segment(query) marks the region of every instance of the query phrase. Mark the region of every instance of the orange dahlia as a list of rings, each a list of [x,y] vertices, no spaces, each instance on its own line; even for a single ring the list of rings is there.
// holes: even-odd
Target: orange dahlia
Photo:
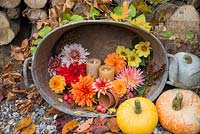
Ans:
[[[120,79],[116,80],[114,80],[113,83],[113,91],[118,95],[121,97],[125,94],[126,94],[127,90],[126,85],[124,81]]]
[[[49,86],[53,92],[54,91],[56,93],[63,93],[63,89],[64,90],[66,85],[65,80],[65,78],[64,77],[59,75],[56,75],[52,77],[49,82]]]
[[[72,87],[71,92],[73,96],[73,100],[79,105],[83,107],[83,106],[87,105],[85,106],[92,106],[93,104],[91,103],[95,102],[94,97],[92,97],[96,94],[93,88],[92,87],[92,83],[94,82],[94,78],[89,75],[85,76],[80,76],[79,81],[73,84],[72,83]]]
[[[115,68],[115,73],[118,73],[125,68],[126,64],[126,63],[120,56],[115,53],[111,53],[113,54],[108,54],[105,59],[105,61],[104,59],[105,64],[112,66]]]

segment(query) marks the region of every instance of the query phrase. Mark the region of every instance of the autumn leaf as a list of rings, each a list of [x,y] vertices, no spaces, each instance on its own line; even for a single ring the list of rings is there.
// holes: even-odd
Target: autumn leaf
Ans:
[[[116,118],[110,118],[108,121],[108,128],[109,128],[111,132],[115,133],[119,133],[120,130],[118,126]]]
[[[116,21],[125,21],[133,18],[133,16],[134,18],[136,14],[136,10],[134,6],[135,5],[130,4],[132,5],[129,6],[128,2],[124,1],[122,5],[123,6],[118,6],[114,8],[113,12],[111,13],[111,17]]]
[[[93,118],[89,118],[89,119],[84,122],[85,123],[80,124],[80,126],[75,130],[79,133],[84,132],[88,129],[89,129],[93,122]]]
[[[32,119],[30,117],[26,117],[22,119],[14,126],[14,134],[18,132],[20,130],[25,128],[31,124],[32,123]]]
[[[95,17],[100,15],[100,14],[99,10],[95,9],[92,5],[90,8],[90,11],[88,15],[89,20],[90,18],[95,19]]]
[[[21,134],[34,134],[36,129],[36,126],[33,122],[32,124],[22,130]]]
[[[47,26],[43,27],[40,31],[39,29],[38,35],[41,37],[44,37],[52,30],[51,27]]]
[[[151,27],[150,23],[146,22],[146,16],[145,18],[144,14],[139,15],[137,18],[136,18],[132,20],[128,20],[129,23],[131,24],[139,27],[142,28],[147,31],[150,32],[151,28]]]
[[[71,131],[77,127],[78,126],[78,122],[73,120],[72,120],[68,122],[63,126],[62,130],[62,134],[66,134],[70,131]]]

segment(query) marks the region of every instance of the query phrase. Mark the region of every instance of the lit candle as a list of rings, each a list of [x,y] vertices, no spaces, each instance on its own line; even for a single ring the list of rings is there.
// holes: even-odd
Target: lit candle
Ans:
[[[87,75],[90,75],[96,78],[98,77],[98,70],[101,64],[101,60],[99,59],[93,58],[91,58],[87,60],[86,65],[86,69]]]
[[[107,65],[103,65],[99,67],[99,77],[106,78],[104,79],[110,80],[114,80],[114,67]]]

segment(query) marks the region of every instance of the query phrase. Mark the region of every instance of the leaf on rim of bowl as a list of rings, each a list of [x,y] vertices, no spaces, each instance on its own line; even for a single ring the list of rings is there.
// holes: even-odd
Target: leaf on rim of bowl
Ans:
[[[39,29],[38,35],[41,37],[45,37],[52,29],[51,27],[47,26],[43,27],[40,31]]]

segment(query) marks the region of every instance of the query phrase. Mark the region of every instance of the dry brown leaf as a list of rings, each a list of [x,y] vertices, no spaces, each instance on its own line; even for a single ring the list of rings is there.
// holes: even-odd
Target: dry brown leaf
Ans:
[[[72,120],[68,122],[63,126],[62,130],[62,134],[66,134],[70,131],[71,131],[77,127],[78,126],[78,122],[73,120]]]
[[[22,130],[21,134],[34,134],[36,129],[36,126],[33,122],[32,124]]]
[[[109,10],[109,4],[112,3],[108,1],[110,0],[103,1],[105,0],[97,0],[93,1],[89,0],[85,0],[85,1],[87,4],[96,8],[102,12],[104,12],[108,14],[112,11]]]
[[[25,128],[31,124],[32,123],[32,119],[30,117],[26,117],[22,119],[14,126],[14,134],[18,132],[20,130]]]
[[[9,62],[3,69],[2,75],[3,74],[8,73],[10,71],[12,71],[10,70],[14,67],[14,63],[13,62]]]
[[[30,52],[29,51],[31,44],[32,43],[29,43],[28,39],[24,39],[22,42],[20,47],[18,46],[11,45],[11,57],[13,57],[17,60],[22,61],[29,56]]]
[[[83,132],[84,132],[89,129],[93,122],[93,118],[89,118],[89,119],[84,122],[85,123],[80,124],[78,128],[75,130],[80,133]]]
[[[70,9],[75,5],[75,1],[73,0],[65,0],[64,6],[67,8],[71,8]]]
[[[7,101],[15,100],[17,98],[16,94],[12,93],[13,92],[8,91],[6,95]]]
[[[62,112],[58,110],[53,107],[50,107],[45,114],[45,116],[49,116],[59,114]]]
[[[108,121],[108,128],[109,128],[111,132],[118,133],[119,133],[120,130],[117,123],[117,119],[115,118],[110,118]]]

